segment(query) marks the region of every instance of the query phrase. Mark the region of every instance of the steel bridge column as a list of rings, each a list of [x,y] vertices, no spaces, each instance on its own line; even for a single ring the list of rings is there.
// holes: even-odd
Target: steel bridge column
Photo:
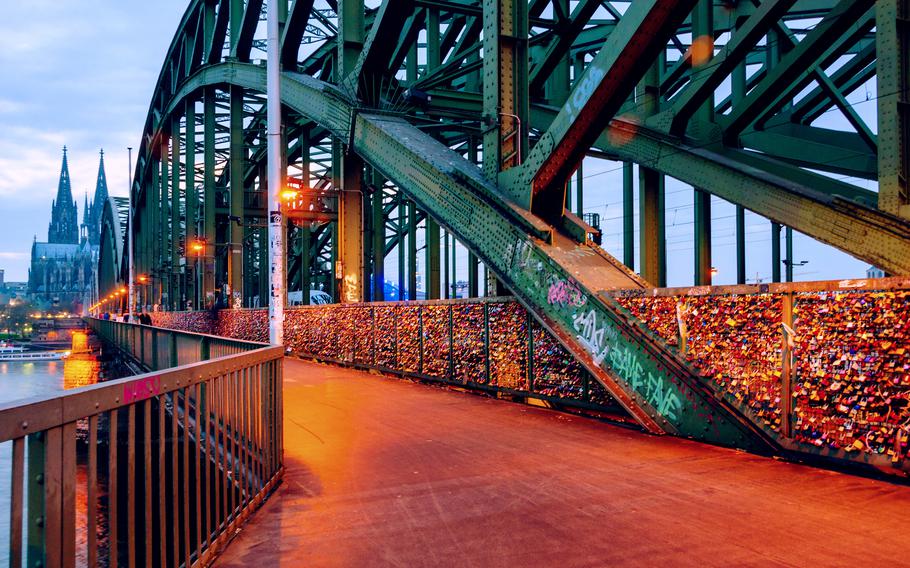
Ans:
[[[178,310],[183,309],[180,281],[181,277],[180,271],[181,251],[179,247],[181,232],[180,181],[180,136],[181,132],[179,115],[175,115],[172,119],[171,140],[171,173],[170,177],[171,197],[171,268],[168,282],[169,286],[169,305],[171,310]]]
[[[333,146],[334,151],[338,153],[337,162],[340,167],[338,174],[342,190],[339,197],[338,226],[338,251],[342,269],[343,293],[336,296],[343,302],[360,302],[364,300],[363,234],[364,228],[362,193],[363,161],[352,153],[343,153],[342,143],[338,141]],[[338,35],[339,39],[336,78],[340,81],[356,68],[357,61],[363,48],[365,35],[364,22],[364,0],[341,0],[338,4]]]
[[[780,245],[781,225],[772,221],[771,226],[772,277],[772,282],[781,282],[781,254]]]
[[[195,174],[196,115],[194,98],[189,98],[186,102],[185,114],[186,118],[185,183],[186,234],[184,250],[186,257],[185,280],[186,296],[192,303],[191,309],[199,309],[196,281],[198,274],[198,257],[189,256],[189,244],[197,239],[197,211],[198,195],[196,191]],[[204,255],[207,251],[203,250],[200,254]]]
[[[311,223],[307,221],[297,227],[297,242],[299,247],[298,252],[299,256],[298,279],[301,292],[301,300],[303,305],[309,305],[309,292],[311,288],[311,248],[312,238]],[[299,141],[301,157],[301,180],[303,188],[311,188],[310,128],[302,128],[299,133]]]
[[[215,212],[216,197],[215,178],[215,140],[216,118],[215,89],[210,87],[205,89],[203,96],[204,114],[204,154],[203,158],[204,174],[203,184],[204,200],[204,228],[203,237],[208,245],[204,253],[204,270],[201,296],[205,306],[209,307],[214,304],[215,282],[215,260],[217,253],[216,217]]]
[[[417,300],[417,223],[417,207],[415,202],[408,200],[407,203],[408,219],[407,226],[408,244],[407,253],[408,278],[408,300]]]
[[[450,235],[448,231],[444,231],[444,244],[442,254],[442,258],[444,267],[443,282],[443,298],[447,299],[451,298],[450,261],[448,251],[449,251]]]
[[[406,287],[405,229],[406,219],[407,212],[406,209],[406,203],[402,193],[396,189],[397,213],[397,228],[396,226],[398,241],[397,249],[398,255],[398,301],[403,300]]]
[[[640,249],[639,275],[654,286],[666,286],[665,198],[664,183],[664,176],[655,170],[639,165]],[[636,98],[640,105],[642,115],[646,116],[657,113],[659,106],[659,97],[660,71],[663,65],[662,54],[647,72],[638,87]]]
[[[363,301],[363,235],[364,223],[363,219],[362,188],[363,161],[353,154],[344,154],[341,141],[334,141],[333,146],[333,168],[336,172],[337,186],[339,188],[337,233],[337,259],[341,264],[341,274],[336,286],[336,296],[341,302],[350,303]]]
[[[425,275],[425,279],[426,299],[439,299],[440,295],[440,225],[433,219],[428,214],[426,218],[426,258],[424,271]]]
[[[150,182],[147,187],[148,197],[149,217],[148,234],[146,238],[146,245],[147,249],[146,264],[149,275],[146,291],[146,302],[150,307],[157,303],[157,289],[159,274],[158,256],[160,251],[160,225],[161,209],[160,186],[159,182],[160,170],[159,160],[160,154],[153,148],[150,153],[150,162],[148,167],[150,171]]]
[[[550,105],[561,107],[567,99],[570,91],[570,69],[571,59],[569,55],[559,58],[546,84],[546,98]],[[560,8],[562,14],[570,15],[570,4],[569,0],[555,0],[554,5]]]
[[[169,189],[169,164],[170,152],[169,147],[170,133],[163,133],[161,141],[160,178],[160,207],[161,207],[158,260],[159,273],[158,284],[158,296],[157,301],[164,310],[170,302],[170,294],[168,288],[170,280],[171,267],[167,255],[169,248],[170,221],[172,214],[170,210]]]
[[[229,233],[227,268],[230,291],[226,298],[228,307],[235,307],[234,297],[242,300],[244,296],[243,286],[245,271],[243,249],[245,214],[244,203],[245,199],[244,190],[245,147],[243,137],[244,99],[244,89],[232,85],[229,92],[230,98],[230,159],[229,163],[230,191],[230,214],[232,218],[229,224]]]
[[[694,187],[694,285],[711,285],[711,194]],[[709,41],[713,47],[713,0],[700,0],[692,14],[692,27],[693,45],[698,41]],[[705,103],[698,108],[694,117],[705,125],[713,120],[714,98],[713,92],[706,99]],[[701,62],[693,61],[693,65],[705,66],[711,59]],[[694,68],[693,73],[699,71]]]
[[[741,205],[737,205],[735,213],[736,224],[735,233],[736,263],[736,280],[737,284],[745,284],[746,280],[746,258],[745,235],[745,210]],[[746,94],[747,86],[746,67],[745,58],[735,66],[731,75],[731,101],[734,108],[743,100]]]
[[[634,170],[632,162],[623,162],[623,262],[630,270],[634,270]]]
[[[385,181],[377,169],[372,169],[372,183],[375,188],[372,196],[373,262],[372,272],[373,284],[372,300],[377,301],[384,301],[385,263],[386,225],[383,202]]]
[[[737,206],[735,214],[736,231],[736,278],[737,284],[745,284],[746,280],[746,262],[745,239],[745,209],[741,206]]]
[[[694,260],[695,264],[694,279],[694,285],[711,285],[711,198],[710,194],[696,188],[694,192],[694,245],[695,249]]]
[[[785,250],[786,254],[785,271],[786,282],[793,282],[794,273],[793,272],[793,229],[789,227],[786,227],[785,232]]]
[[[490,180],[496,180],[500,171],[516,166],[527,153],[527,133],[529,111],[528,84],[528,6],[526,0],[483,0],[483,74],[484,78],[483,95],[483,119],[487,126],[484,134],[483,171]]]
[[[905,218],[910,218],[910,188],[907,183],[910,172],[910,93],[910,5],[909,0],[877,0],[876,5],[876,27],[878,120],[879,208]]]

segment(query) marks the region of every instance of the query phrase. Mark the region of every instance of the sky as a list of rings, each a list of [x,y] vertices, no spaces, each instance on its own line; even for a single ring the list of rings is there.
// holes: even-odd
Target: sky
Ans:
[[[4,269],[6,281],[26,281],[32,239],[46,240],[52,199],[56,196],[63,146],[67,146],[72,185],[81,220],[85,192],[94,193],[100,149],[104,149],[109,192],[113,195],[127,195],[128,167],[127,146],[138,147],[151,96],[166,52],[187,4],[187,0],[4,0],[0,2],[0,186],[0,269]]]
[[[93,194],[100,148],[104,148],[109,191],[113,195],[126,195],[128,184],[127,146],[137,148],[154,85],[168,47],[187,4],[187,0],[1,0],[0,5],[0,144],[0,264],[8,281],[26,280],[32,239],[45,240],[52,199],[56,194],[63,145],[67,145],[74,196],[82,213],[85,193]],[[585,178],[585,211],[601,214],[605,248],[614,254],[621,255],[621,164],[588,158],[581,175]],[[668,285],[689,285],[693,279],[692,222],[692,189],[674,180],[667,180]],[[797,233],[794,260],[809,263],[796,269],[796,280],[815,280],[865,276],[866,264]],[[714,264],[719,271],[714,283],[735,282],[733,206],[714,197],[712,213]],[[759,217],[747,212],[747,274],[751,280],[770,280],[770,224]],[[875,106],[861,90],[848,97],[874,130]],[[457,279],[467,279],[467,251],[459,248]],[[393,252],[387,260],[387,276],[395,281],[398,255]],[[826,126],[840,128],[837,117],[822,118]]]

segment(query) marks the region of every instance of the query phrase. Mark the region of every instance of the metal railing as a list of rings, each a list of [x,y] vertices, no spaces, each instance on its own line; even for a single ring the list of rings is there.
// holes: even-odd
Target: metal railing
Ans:
[[[55,396],[31,399],[0,407],[0,442],[12,441],[12,469],[9,552],[10,566],[75,566],[77,559],[91,566],[196,566],[206,564],[279,480],[282,472],[282,348],[108,321],[90,320],[90,327],[137,358],[156,365],[176,361],[183,366],[77,389]]]

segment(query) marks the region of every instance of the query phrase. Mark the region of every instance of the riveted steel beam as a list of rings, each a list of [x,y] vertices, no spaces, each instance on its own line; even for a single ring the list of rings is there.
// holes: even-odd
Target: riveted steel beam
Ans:
[[[584,74],[576,84],[568,100],[550,127],[534,147],[520,173],[509,177],[507,182],[512,187],[515,200],[548,219],[561,219],[565,200],[565,184],[587,151],[628,97],[647,70],[651,60],[662,51],[668,39],[692,9],[697,0],[671,0],[663,1],[646,0],[631,4],[597,55],[587,67]]]
[[[904,218],[910,218],[910,185],[907,180],[910,175],[910,104],[910,30],[910,3],[906,0],[879,0],[876,4],[876,31],[878,51],[878,125],[879,157],[879,203],[881,208]]]

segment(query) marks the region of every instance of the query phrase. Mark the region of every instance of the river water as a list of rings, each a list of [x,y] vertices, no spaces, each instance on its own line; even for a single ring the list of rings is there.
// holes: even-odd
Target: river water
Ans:
[[[96,356],[90,353],[77,353],[62,361],[12,362],[0,362],[0,406],[20,400],[36,397],[50,396],[70,389],[95,384],[100,378],[100,364]],[[4,564],[9,554],[9,527],[10,489],[12,465],[12,442],[0,443],[0,564]],[[85,458],[80,455],[78,461],[77,477],[81,483],[85,477]],[[85,525],[81,522],[81,527],[77,526],[77,534],[82,542],[77,544],[77,550],[84,551]],[[85,519],[86,504],[83,495],[77,495],[77,508],[82,507],[82,514],[77,514],[77,519]],[[84,552],[77,558],[77,563],[85,565]],[[79,339],[84,341],[84,335]]]

